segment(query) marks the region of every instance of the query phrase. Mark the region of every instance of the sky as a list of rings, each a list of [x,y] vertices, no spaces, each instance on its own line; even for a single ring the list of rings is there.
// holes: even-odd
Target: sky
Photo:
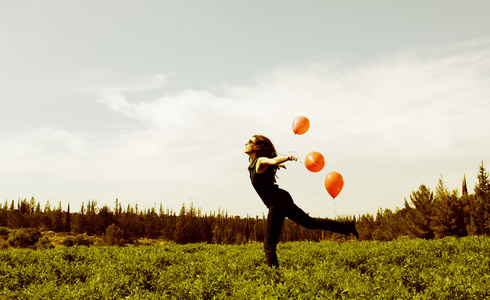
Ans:
[[[475,185],[479,166],[490,162],[489,118],[490,108],[490,3],[482,1],[244,1],[222,0],[198,1],[22,1],[0,0],[0,203],[34,197],[36,201],[77,211],[89,200],[114,208],[116,197],[123,207],[137,205],[141,209],[162,206],[178,213],[182,205],[198,207],[205,213],[225,211],[230,215],[261,216],[268,211],[250,184],[245,144],[255,133],[270,137],[280,154],[297,154],[300,162],[287,162],[287,169],[278,172],[278,185],[291,193],[296,204],[315,217],[374,214],[380,209],[400,209],[422,183],[434,191],[441,177],[449,190],[460,190],[464,175],[471,193]],[[340,172],[344,180],[344,188],[334,201],[326,191],[323,180],[330,171]],[[302,163],[310,151],[321,152],[327,164],[318,174],[308,171]],[[310,119],[310,130],[302,135],[293,135],[292,122],[299,115]]]

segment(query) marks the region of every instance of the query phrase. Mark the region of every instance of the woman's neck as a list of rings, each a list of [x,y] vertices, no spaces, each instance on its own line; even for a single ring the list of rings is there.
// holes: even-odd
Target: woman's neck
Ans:
[[[249,157],[249,161],[251,162],[255,160],[257,157],[256,153],[254,152],[250,153],[248,153]]]

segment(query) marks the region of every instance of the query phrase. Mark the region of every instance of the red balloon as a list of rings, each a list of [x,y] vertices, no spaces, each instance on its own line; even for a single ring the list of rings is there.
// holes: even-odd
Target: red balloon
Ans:
[[[295,118],[292,124],[292,129],[295,134],[301,135],[307,132],[310,126],[310,122],[309,122],[308,118],[307,118],[303,116],[298,116],[300,117]]]
[[[344,183],[342,176],[337,172],[331,172],[326,176],[325,181],[325,187],[330,195],[334,198],[338,196],[338,195],[341,191],[343,187]]]
[[[308,153],[305,158],[305,165],[308,170],[312,172],[318,172],[322,170],[325,165],[325,161],[323,155],[318,152],[313,151],[313,152]]]

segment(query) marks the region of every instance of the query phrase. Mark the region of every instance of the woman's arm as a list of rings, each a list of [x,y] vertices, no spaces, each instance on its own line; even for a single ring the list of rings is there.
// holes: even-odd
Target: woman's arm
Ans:
[[[256,166],[256,169],[257,173],[261,173],[265,172],[265,171],[269,165],[276,166],[280,166],[284,167],[284,166],[280,164],[284,163],[284,162],[293,160],[296,161],[297,159],[295,156],[291,155],[287,156],[279,156],[272,158],[262,157],[258,158]]]

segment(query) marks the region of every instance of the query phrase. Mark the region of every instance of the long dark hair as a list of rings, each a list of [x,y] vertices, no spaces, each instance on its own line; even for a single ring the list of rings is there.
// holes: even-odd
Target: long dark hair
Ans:
[[[262,135],[252,135],[255,139],[254,145],[255,143],[255,145],[260,147],[260,149],[256,151],[256,157],[262,157],[273,158],[277,156],[277,154],[274,146],[270,139]],[[276,182],[276,178],[279,176],[276,175],[277,169],[278,171],[278,166],[270,166],[268,167],[273,167],[274,171],[274,182]]]
[[[254,135],[255,140],[254,144],[258,146],[260,146],[260,148],[256,153],[256,157],[262,157],[273,158],[277,156],[277,154],[274,146],[270,139],[262,135]]]

